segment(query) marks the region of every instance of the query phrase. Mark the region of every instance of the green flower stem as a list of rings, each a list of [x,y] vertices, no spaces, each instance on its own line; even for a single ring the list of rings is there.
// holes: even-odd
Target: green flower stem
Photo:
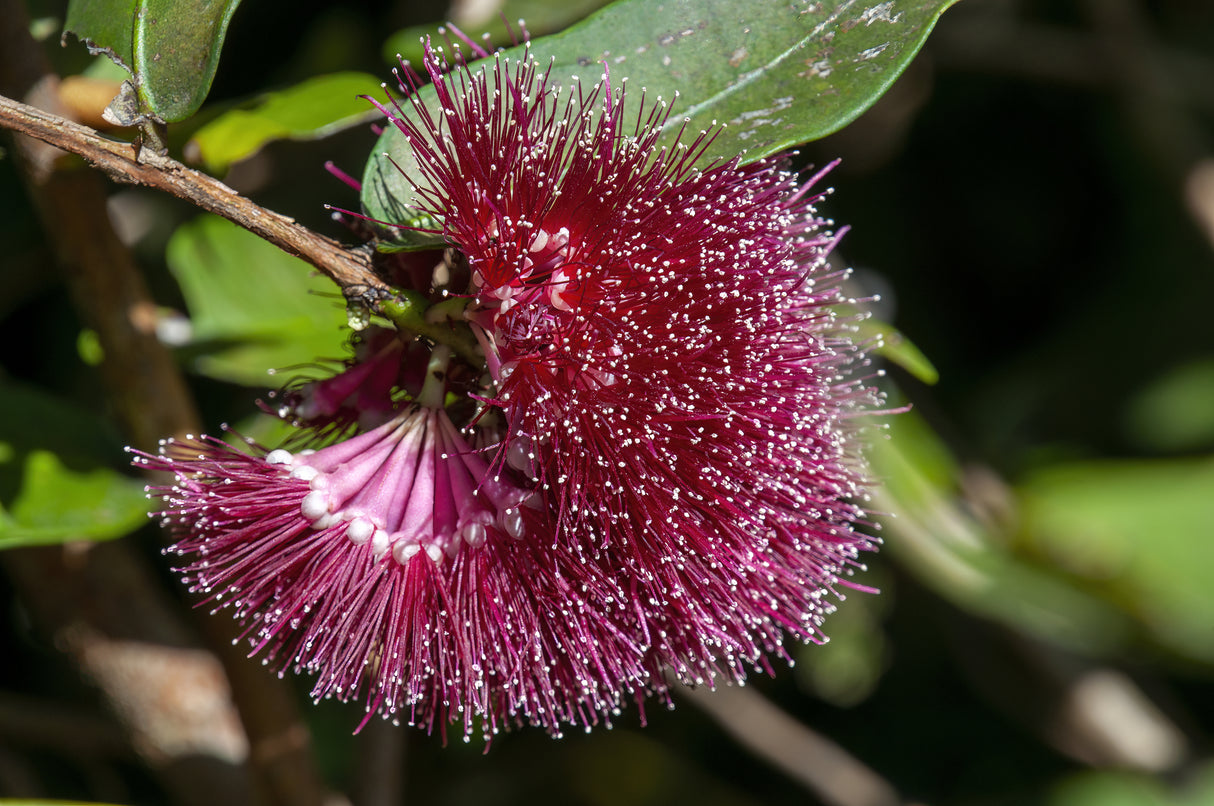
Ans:
[[[464,322],[464,310],[467,308],[468,301],[465,297],[452,296],[429,307],[425,313],[425,319],[429,322],[435,324],[447,322]]]
[[[472,367],[481,367],[484,363],[484,357],[474,337],[467,326],[446,316],[436,323],[428,314],[432,308],[424,296],[414,291],[402,291],[390,298],[379,303],[379,311],[400,330],[424,337],[440,345],[444,345]],[[448,301],[438,305],[447,307]]]
[[[417,400],[422,406],[434,409],[442,409],[445,400],[447,385],[447,372],[452,354],[451,347],[440,343],[433,349],[427,367],[425,379]]]

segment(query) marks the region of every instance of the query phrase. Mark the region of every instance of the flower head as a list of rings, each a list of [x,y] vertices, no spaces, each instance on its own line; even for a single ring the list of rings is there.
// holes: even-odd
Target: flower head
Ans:
[[[421,105],[392,119],[409,141],[426,181],[417,187],[420,210],[444,223],[443,235],[467,257],[474,285],[469,315],[485,349],[494,386],[488,396],[507,421],[506,454],[560,519],[551,546],[628,582],[628,598],[604,604],[604,613],[686,681],[711,681],[720,670],[738,680],[768,652],[781,653],[784,639],[816,639],[829,604],[824,596],[873,543],[856,529],[864,517],[855,502],[863,493],[852,418],[875,397],[852,373],[862,356],[832,306],[845,301],[826,257],[838,238],[812,208],[819,197],[775,162],[701,164],[705,139],[663,146],[662,133],[670,124],[660,103],[629,111],[623,90],[604,82],[568,94],[529,59],[448,75],[442,57],[432,52],[426,66],[436,86],[442,114],[431,117]]]
[[[813,209],[819,195],[774,161],[707,163],[701,156],[709,137],[666,143],[669,121],[661,103],[635,105],[607,81],[568,93],[528,59],[449,68],[439,53],[428,50],[426,68],[436,86],[439,112],[432,115],[421,102],[384,109],[407,140],[425,177],[416,183],[418,219],[437,221],[467,284],[465,317],[484,353],[484,366],[463,367],[457,396],[450,349],[372,331],[342,374],[289,390],[279,413],[305,427],[350,438],[313,451],[237,450],[209,437],[172,443],[138,461],[176,476],[162,494],[184,572],[194,589],[236,612],[257,649],[278,664],[316,673],[315,697],[364,698],[369,712],[404,715],[428,728],[462,720],[466,736],[479,719],[488,733],[521,721],[559,730],[609,719],[626,699],[665,694],[668,674],[690,684],[742,679],[791,641],[817,640],[831,599],[873,541],[864,534],[862,470],[853,421],[876,397],[855,372],[864,360],[836,306],[843,277],[826,263],[837,237]]]

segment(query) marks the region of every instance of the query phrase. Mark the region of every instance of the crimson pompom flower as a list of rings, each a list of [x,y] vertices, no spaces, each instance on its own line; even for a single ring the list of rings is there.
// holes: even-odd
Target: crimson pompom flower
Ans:
[[[838,238],[814,211],[816,177],[803,184],[777,162],[702,164],[709,135],[663,147],[661,136],[670,123],[661,102],[629,111],[623,90],[606,81],[566,93],[528,57],[513,63],[499,55],[491,68],[448,74],[443,56],[431,50],[425,65],[437,88],[439,115],[419,103],[386,112],[407,140],[424,180],[414,183],[418,213],[443,222],[442,236],[465,255],[473,273],[473,299],[467,314],[485,351],[493,383],[489,398],[508,424],[504,451],[559,519],[550,550],[575,554],[584,565],[627,582],[628,596],[603,604],[603,613],[645,647],[653,687],[662,687],[656,671],[667,667],[686,682],[711,682],[719,672],[740,681],[750,666],[766,667],[765,653],[783,654],[784,639],[815,640],[829,604],[825,597],[874,542],[857,530],[863,488],[854,417],[876,398],[855,372],[864,359],[834,307],[845,300],[826,258]]]
[[[361,698],[369,709],[431,728],[462,721],[465,736],[530,722],[552,731],[609,721],[627,700],[666,695],[671,678],[695,685],[740,680],[794,643],[822,640],[821,624],[874,540],[864,533],[864,478],[856,421],[878,398],[862,377],[865,360],[851,321],[837,313],[844,275],[827,264],[837,236],[813,209],[821,194],[777,162],[710,162],[703,155],[711,135],[662,145],[669,119],[661,102],[636,104],[610,82],[564,89],[528,57],[449,69],[441,54],[428,48],[425,66],[438,91],[435,114],[419,101],[384,108],[419,166],[411,221],[433,221],[467,273],[465,320],[482,348],[484,365],[462,366],[447,347],[371,334],[339,376],[287,389],[279,413],[315,433],[349,437],[314,451],[232,447],[210,437],[173,442],[137,461],[175,474],[174,484],[158,489],[188,583],[242,620],[255,649],[277,666],[315,673],[314,697]]]

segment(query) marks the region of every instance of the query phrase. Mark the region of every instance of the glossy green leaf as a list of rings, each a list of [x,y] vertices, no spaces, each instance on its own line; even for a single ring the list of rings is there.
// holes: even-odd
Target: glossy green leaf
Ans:
[[[143,482],[115,471],[113,467],[126,460],[117,437],[100,418],[32,388],[7,382],[0,390],[0,549],[77,540],[103,540],[124,536],[145,523],[148,506]]]
[[[133,32],[139,5],[138,0],[69,0],[64,24],[64,32],[73,34],[88,45],[91,51],[104,53],[133,75],[134,68]]]
[[[1207,538],[1214,518],[1214,458],[1146,461],[1112,461],[1066,464],[1045,469],[1031,475],[1019,489],[1024,546],[1056,567],[1065,569],[1132,616],[1163,645],[1187,658],[1214,664],[1214,597],[1214,544]]]
[[[564,32],[531,42],[530,50],[540,64],[552,64],[552,81],[561,84],[598,81],[607,68],[613,87],[626,83],[637,102],[643,89],[648,104],[664,98],[672,113],[663,128],[664,143],[674,143],[684,126],[691,137],[701,131],[717,131],[705,159],[742,157],[746,163],[837,131],[870,107],[889,87],[919,50],[938,17],[957,0],[916,0],[791,4],[777,0],[738,3],[733,0],[621,0]],[[404,139],[394,127],[388,127],[366,169],[363,194],[363,207],[374,219],[407,224],[414,183],[425,184]],[[433,106],[434,89],[425,87],[418,96],[421,102]],[[518,59],[523,51],[517,47],[504,55]],[[396,160],[398,170],[384,154]]]
[[[289,88],[266,95],[250,108],[234,109],[221,115],[198,130],[190,140],[199,157],[211,172],[223,171],[231,164],[254,154],[269,142],[281,139],[305,140],[321,138],[348,127],[369,122],[380,115],[361,95],[381,94],[382,81],[366,73],[345,72],[314,77]]]
[[[304,262],[286,254],[256,236],[220,218],[206,214],[179,228],[169,242],[166,258],[186,300],[193,327],[192,362],[196,370],[211,377],[254,386],[280,385],[271,381],[267,372],[344,356],[347,335],[345,305],[335,286]]]
[[[64,29],[87,43],[93,51],[106,53],[131,73],[140,112],[162,122],[182,121],[198,110],[209,91],[217,67],[220,50],[231,18],[240,0],[72,0],[68,6]]]

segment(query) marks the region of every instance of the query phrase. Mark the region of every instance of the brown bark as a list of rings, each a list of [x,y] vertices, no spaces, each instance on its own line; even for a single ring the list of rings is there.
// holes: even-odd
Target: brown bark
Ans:
[[[290,218],[261,207],[212,177],[134,144],[106,139],[93,130],[37,107],[50,99],[45,93],[39,93],[39,102],[32,105],[23,104],[6,97],[0,97],[0,125],[81,157],[116,181],[155,188],[191,202],[201,209],[223,216],[287,252],[310,263],[332,279],[349,295],[365,296],[371,302],[394,295],[389,286],[376,276],[371,266],[370,251],[363,249],[350,249],[297,223]],[[35,170],[53,170],[54,156],[47,156],[45,165],[35,165]]]

